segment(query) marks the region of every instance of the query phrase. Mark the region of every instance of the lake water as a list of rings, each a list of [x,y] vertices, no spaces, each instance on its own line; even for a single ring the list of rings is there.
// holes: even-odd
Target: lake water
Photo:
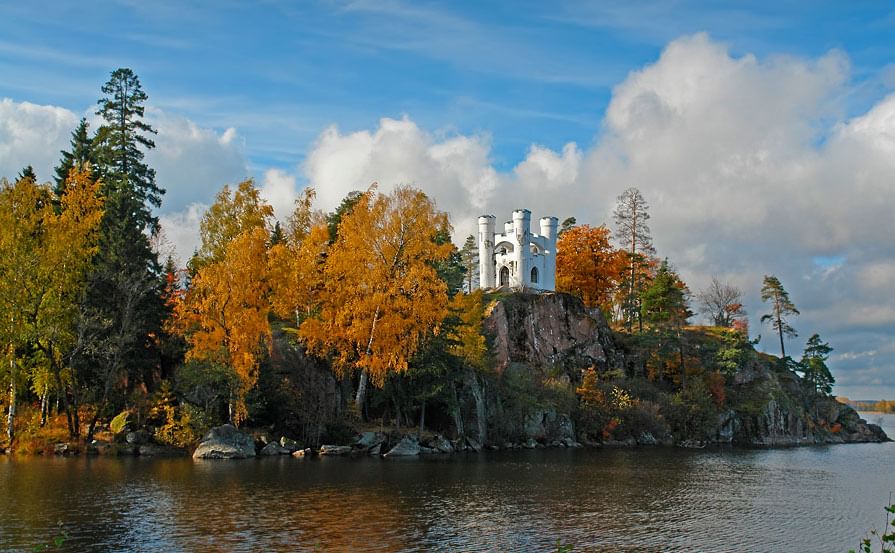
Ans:
[[[578,552],[656,551],[843,552],[855,547],[868,529],[884,526],[884,507],[895,488],[895,443],[766,450],[689,450],[666,448],[515,451],[399,460],[323,458],[306,460],[275,458],[229,462],[128,458],[0,458],[0,550],[26,550],[51,540],[62,524],[69,536],[63,549],[75,551],[551,551],[558,539]],[[871,422],[881,419],[890,436],[895,436],[895,416],[866,415]]]

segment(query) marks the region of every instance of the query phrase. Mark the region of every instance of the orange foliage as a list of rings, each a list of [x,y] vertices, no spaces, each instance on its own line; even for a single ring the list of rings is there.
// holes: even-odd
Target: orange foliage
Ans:
[[[409,357],[415,353],[422,338],[438,328],[447,312],[448,301],[446,284],[437,276],[434,264],[447,258],[454,247],[449,243],[439,244],[436,240],[438,232],[450,229],[447,215],[436,210],[432,201],[420,191],[400,186],[391,195],[379,194],[372,188],[363,194],[350,213],[341,219],[337,239],[327,253],[318,316],[306,319],[301,325],[300,333],[310,350],[319,355],[331,355],[334,369],[340,374],[354,366],[361,367],[376,385],[381,385],[389,372],[406,370]]]
[[[329,239],[328,231],[325,224],[316,224],[299,240],[291,239],[284,243],[274,245],[269,251],[269,265],[271,288],[271,302],[274,313],[284,319],[294,319],[298,325],[302,319],[308,317],[319,303],[323,283],[324,265]]]
[[[246,416],[245,395],[257,383],[259,359],[270,342],[267,264],[267,231],[262,227],[256,227],[239,235],[228,243],[220,260],[203,266],[196,275],[183,301],[177,303],[175,313],[176,319],[190,346],[186,359],[201,359],[231,367],[239,379],[239,386],[235,391],[234,422],[240,423]]]
[[[599,307],[606,312],[610,312],[612,308],[613,294],[620,284],[625,268],[624,253],[610,245],[610,231],[605,226],[595,227],[583,225],[573,227],[561,234],[557,245],[556,264],[556,280],[557,290],[570,293],[580,297],[589,307]]]

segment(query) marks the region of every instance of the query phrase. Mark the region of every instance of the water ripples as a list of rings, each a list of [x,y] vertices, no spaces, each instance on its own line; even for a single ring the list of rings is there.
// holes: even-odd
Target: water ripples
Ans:
[[[236,462],[193,462],[187,459],[0,459],[0,551],[21,550],[51,540],[60,520],[69,532],[72,551],[403,551],[549,551],[557,540],[575,545],[574,552],[659,551],[845,551],[854,546],[870,527],[882,525],[882,508],[895,484],[891,461],[895,443],[765,451],[694,451],[673,449],[512,451],[466,456],[394,461],[374,459],[265,459]]]

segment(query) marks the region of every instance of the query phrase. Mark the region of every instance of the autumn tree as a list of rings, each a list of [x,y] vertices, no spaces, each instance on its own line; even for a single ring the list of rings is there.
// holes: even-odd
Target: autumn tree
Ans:
[[[734,322],[745,317],[746,313],[742,303],[742,291],[737,287],[728,283],[723,283],[713,276],[710,284],[696,295],[700,312],[709,317],[714,326],[728,328],[733,326]]]
[[[624,253],[616,249],[610,243],[610,232],[605,226],[595,227],[583,225],[572,227],[560,235],[557,245],[556,262],[556,290],[579,296],[589,307],[598,307],[606,313],[611,313],[613,297],[624,275],[625,263]]]
[[[368,381],[380,387],[389,373],[406,371],[410,357],[417,351],[422,339],[438,327],[447,312],[447,286],[437,273],[435,265],[447,259],[454,248],[450,242],[439,241],[439,234],[450,230],[447,215],[436,210],[434,203],[423,192],[407,187],[400,187],[390,194],[379,193],[372,188],[360,195],[348,213],[341,216],[335,242],[328,251],[318,313],[301,324],[300,333],[312,353],[331,358],[334,369],[342,376],[355,367],[361,371],[355,401],[359,409],[364,405]]]
[[[13,442],[18,396],[24,383],[22,363],[33,331],[31,314],[39,308],[41,296],[39,282],[42,276],[40,256],[43,245],[43,221],[50,216],[50,192],[30,178],[19,178],[13,185],[4,179],[0,184],[0,312],[2,316],[0,331],[3,347],[3,361],[8,387],[7,426],[6,432],[9,445]]]
[[[803,374],[805,380],[817,394],[828,395],[832,393],[832,385],[836,382],[826,364],[830,354],[834,349],[827,343],[823,342],[818,334],[814,333],[808,340],[800,364],[800,370]]]
[[[222,189],[200,223],[200,231],[201,245],[193,265],[198,268],[222,259],[229,245],[236,237],[250,229],[261,228],[270,231],[273,217],[273,209],[261,196],[260,191],[255,185],[253,179],[247,179],[239,184],[234,191],[226,184]]]
[[[238,384],[230,391],[229,418],[235,425],[241,423],[248,415],[245,399],[258,380],[259,365],[270,345],[271,332],[269,322],[270,300],[268,245],[269,241],[268,220],[272,215],[272,208],[262,200],[251,180],[241,183],[234,195],[224,188],[201,222],[202,233],[201,262],[183,299],[174,308],[176,325],[189,345],[185,361],[231,368]]]
[[[765,275],[761,292],[761,298],[763,302],[770,302],[770,312],[761,317],[761,322],[771,321],[773,329],[778,332],[781,349],[781,357],[785,357],[784,335],[791,338],[798,335],[794,328],[787,322],[787,317],[800,314],[790,299],[788,293],[783,287],[778,278],[772,275]]]
[[[8,439],[12,441],[17,391],[29,377],[21,369],[30,369],[45,413],[47,395],[52,385],[65,401],[70,433],[74,438],[78,433],[61,374],[77,343],[77,325],[88,269],[96,251],[97,231],[102,213],[102,203],[98,193],[99,185],[91,178],[90,167],[72,170],[65,185],[68,192],[61,200],[61,210],[54,208],[58,200],[48,186],[36,184],[32,178],[21,179],[13,185],[4,181],[0,190],[0,309],[3,313],[1,334],[10,374],[10,403],[7,422]],[[27,356],[31,363],[24,363]]]
[[[460,251],[461,262],[465,272],[466,292],[470,293],[474,290],[474,286],[478,285],[479,253],[477,241],[474,235],[468,235]]]
[[[649,219],[648,204],[638,189],[633,187],[625,190],[617,199],[617,203],[613,213],[616,228],[615,237],[627,254],[627,262],[626,293],[623,299],[623,308],[627,329],[630,331],[636,318],[641,332],[643,325],[640,306],[640,294],[645,288],[643,279],[639,278],[640,270],[650,255],[654,254],[655,250],[653,246],[649,227],[646,223]]]
[[[330,237],[328,227],[324,216],[312,209],[314,190],[308,187],[302,196],[296,200],[296,205],[285,230],[283,242],[272,245],[269,254],[269,271],[271,287],[271,301],[273,312],[283,319],[294,319],[296,327],[316,310],[320,300],[320,295],[323,279],[324,265]]]

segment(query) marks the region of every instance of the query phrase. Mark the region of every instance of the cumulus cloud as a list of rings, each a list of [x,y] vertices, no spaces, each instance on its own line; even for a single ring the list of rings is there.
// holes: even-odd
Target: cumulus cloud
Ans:
[[[895,353],[886,349],[895,326],[893,299],[895,236],[895,95],[883,99],[866,113],[848,119],[843,115],[849,86],[849,60],[836,50],[816,59],[737,57],[702,33],[671,42],[656,61],[632,73],[614,89],[598,141],[586,151],[571,142],[559,152],[535,144],[513,170],[499,173],[492,167],[488,137],[453,135],[445,137],[419,128],[410,118],[381,120],[377,129],[343,133],[333,126],[321,135],[302,168],[308,181],[317,188],[321,206],[331,210],[346,193],[377,180],[384,191],[401,182],[419,186],[451,214],[458,238],[474,231],[475,215],[486,212],[506,217],[513,208],[529,207],[536,215],[574,216],[581,222],[610,224],[616,196],[629,186],[637,186],[651,203],[651,225],[659,254],[670,258],[695,291],[715,274],[744,288],[754,331],[761,332],[758,319],[764,308],[757,299],[763,274],[778,275],[804,314],[793,323],[805,335],[789,346],[797,352],[807,336],[817,331],[840,352],[872,352],[865,355],[837,357],[839,367],[857,387],[859,371],[873,375],[889,392],[895,392]]]
[[[388,191],[401,184],[413,185],[426,191],[437,203],[440,208],[452,214],[454,224],[469,228],[477,216],[484,212],[494,191],[500,187],[502,178],[489,162],[490,144],[487,136],[449,136],[441,138],[423,130],[408,118],[398,120],[384,118],[373,132],[366,130],[342,134],[336,127],[327,128],[321,135],[302,167],[309,184],[316,189],[319,206],[325,209],[334,209],[347,193],[353,190],[365,190],[374,182],[379,183],[380,190]]]
[[[78,123],[78,116],[69,110],[54,106],[38,105],[27,102],[16,102],[8,98],[2,98],[0,102],[0,176],[12,179],[27,165],[32,165],[40,180],[50,180],[54,174],[53,168],[58,161],[60,150],[69,145],[71,133]]]
[[[194,252],[198,250],[200,243],[199,227],[203,215],[208,208],[208,204],[197,202],[180,211],[163,214],[159,217],[160,226],[163,237],[161,251],[163,256],[170,255],[174,258],[177,265],[183,267]]]
[[[274,207],[278,218],[287,218],[299,188],[306,183],[316,188],[318,207],[331,210],[352,190],[363,190],[376,181],[384,192],[404,183],[424,189],[452,218],[457,240],[475,231],[475,218],[484,212],[507,218],[514,208],[529,207],[535,216],[576,217],[580,223],[610,224],[616,196],[629,186],[639,187],[651,205],[651,225],[659,255],[668,257],[695,291],[716,275],[744,289],[754,332],[771,333],[757,322],[765,307],[757,300],[763,274],[776,274],[803,313],[793,323],[802,335],[787,348],[796,353],[809,335],[817,331],[837,349],[834,368],[844,393],[867,396],[895,395],[895,288],[895,216],[895,94],[882,98],[864,114],[845,116],[851,84],[849,59],[837,50],[816,58],[733,56],[726,46],[701,33],[670,42],[658,59],[633,72],[616,86],[593,145],[566,144],[560,151],[532,144],[522,161],[508,171],[497,170],[491,159],[491,136],[422,129],[410,117],[381,119],[374,128],[346,131],[333,126],[322,131],[296,174],[270,169],[259,180],[263,195]],[[236,183],[249,173],[238,131],[203,129],[183,117],[152,111],[159,147],[148,159],[157,169],[159,183],[168,189],[162,224],[182,259],[197,246],[200,215],[223,183]],[[30,162],[45,179],[78,118],[66,109],[2,100],[0,104],[0,172],[12,176]],[[773,339],[762,341],[774,352]]]
[[[189,210],[194,202],[209,202],[216,191],[226,184],[235,184],[249,176],[243,141],[234,128],[229,128],[220,132],[213,129],[203,128],[187,118],[152,109],[148,114],[149,121],[159,133],[154,138],[157,147],[147,153],[147,162],[157,171],[156,181],[167,191],[163,200],[165,212]]]

